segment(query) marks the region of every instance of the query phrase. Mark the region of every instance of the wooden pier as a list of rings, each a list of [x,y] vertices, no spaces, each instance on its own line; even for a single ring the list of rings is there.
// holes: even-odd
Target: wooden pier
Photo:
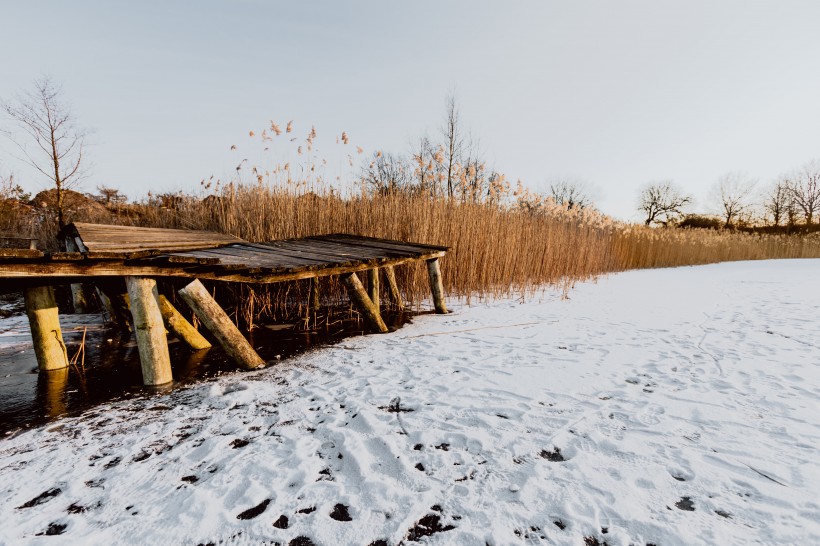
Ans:
[[[34,248],[0,248],[0,291],[23,291],[38,363],[41,370],[63,369],[68,366],[52,285],[72,283],[72,295],[77,309],[85,305],[80,283],[95,285],[112,318],[130,321],[137,340],[145,385],[160,385],[172,382],[166,328],[195,350],[211,345],[157,290],[157,278],[182,278],[190,280],[178,293],[213,337],[238,364],[247,369],[263,366],[264,362],[202,285],[199,279],[238,283],[271,283],[339,275],[351,300],[374,331],[387,332],[379,307],[379,272],[384,271],[391,297],[399,308],[403,305],[393,270],[394,266],[426,260],[433,302],[437,313],[446,313],[439,261],[446,253],[447,247],[340,234],[255,243],[215,232],[76,223],[63,230],[67,252],[45,253]],[[319,305],[318,281],[311,284],[310,304],[313,309]],[[117,278],[125,280],[128,294],[112,289]],[[366,288],[356,274],[362,271],[368,271]]]

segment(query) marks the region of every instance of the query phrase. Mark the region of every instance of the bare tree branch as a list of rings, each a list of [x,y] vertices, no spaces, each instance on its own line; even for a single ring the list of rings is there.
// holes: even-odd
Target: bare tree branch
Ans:
[[[2,109],[22,130],[23,135],[6,134],[25,156],[23,160],[49,180],[54,186],[57,192],[57,213],[60,226],[64,226],[63,201],[64,191],[80,180],[83,172],[86,131],[77,128],[70,110],[61,100],[61,90],[48,76],[35,81],[34,90],[18,97],[15,102],[2,104]],[[26,140],[35,145],[39,149],[35,155],[27,150]]]

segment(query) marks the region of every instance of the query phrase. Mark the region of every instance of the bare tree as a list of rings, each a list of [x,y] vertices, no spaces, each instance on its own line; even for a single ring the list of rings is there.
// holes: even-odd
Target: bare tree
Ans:
[[[815,214],[820,208],[820,160],[813,160],[806,164],[795,176],[790,186],[793,199],[796,205],[803,213],[806,224],[811,226]]]
[[[364,181],[371,189],[377,193],[385,195],[407,190],[411,187],[413,178],[412,176],[413,170],[405,158],[398,155],[382,152],[375,152],[370,162],[365,168],[362,176]]]
[[[549,187],[550,195],[556,203],[566,206],[567,209],[582,209],[587,208],[593,205],[592,191],[584,181],[570,178],[562,178],[550,183]]]
[[[764,210],[771,217],[773,226],[779,226],[782,220],[788,221],[793,216],[794,208],[794,202],[791,188],[789,178],[784,176],[779,179],[770,186],[763,195],[762,202]]]
[[[665,225],[676,218],[682,215],[686,206],[692,203],[693,197],[684,193],[672,181],[661,181],[647,184],[640,192],[638,210],[642,211],[646,217],[644,225],[648,226],[655,222]]]
[[[464,141],[460,124],[460,115],[456,103],[455,95],[451,94],[447,97],[446,104],[445,123],[442,129],[442,133],[445,140],[446,180],[447,185],[448,197],[452,198],[455,193],[456,171],[460,163],[464,145]]]
[[[750,199],[756,182],[742,173],[736,172],[730,172],[721,177],[713,188],[712,193],[714,199],[718,202],[724,222],[724,228],[730,227],[733,221],[739,218],[751,208],[752,204]]]
[[[127,198],[125,195],[121,194],[119,190],[115,188],[102,186],[98,186],[97,190],[100,196],[100,200],[104,205],[118,204],[126,202]]]
[[[18,97],[15,102],[2,104],[3,110],[22,130],[23,135],[7,134],[23,154],[19,159],[27,163],[48,179],[56,189],[56,204],[59,226],[64,227],[63,201],[64,190],[81,180],[86,132],[76,127],[71,111],[62,100],[62,91],[48,76],[35,81],[34,90]]]

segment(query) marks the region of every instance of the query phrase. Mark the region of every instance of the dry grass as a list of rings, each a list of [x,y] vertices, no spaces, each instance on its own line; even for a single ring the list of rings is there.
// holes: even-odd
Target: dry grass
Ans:
[[[451,246],[442,264],[446,292],[468,299],[528,294],[549,285],[565,292],[574,284],[601,274],[632,269],[701,264],[735,260],[820,257],[820,236],[757,235],[706,230],[654,229],[619,223],[589,211],[568,211],[547,201],[531,207],[470,202],[402,193],[366,194],[344,198],[331,191],[311,192],[282,185],[231,185],[222,189],[217,197],[203,199],[182,195],[163,206],[157,202],[129,205],[107,215],[74,212],[67,215],[70,220],[100,221],[158,227],[203,229],[229,233],[254,242],[339,232]],[[308,292],[308,282],[298,282],[266,287],[233,286],[226,289],[234,302],[243,302],[236,314],[246,325],[259,316],[276,317],[302,315]],[[46,248],[57,227],[42,212],[35,222],[0,207],[0,225],[44,238]],[[420,265],[398,268],[399,283],[410,303],[419,306],[430,294],[424,267]],[[344,293],[334,279],[323,279],[324,303],[344,303]]]

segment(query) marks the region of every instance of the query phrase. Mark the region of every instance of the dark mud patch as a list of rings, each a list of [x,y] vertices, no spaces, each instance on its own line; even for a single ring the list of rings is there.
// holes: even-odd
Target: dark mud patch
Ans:
[[[679,509],[685,511],[695,511],[695,507],[693,502],[690,497],[682,497],[679,501],[674,504]]]
[[[288,546],[316,546],[314,542],[308,537],[304,536],[298,536],[291,540],[288,544]]]
[[[288,529],[289,525],[289,520],[286,515],[282,515],[273,523],[273,527],[275,527],[281,529]]]
[[[560,448],[554,447],[552,451],[542,450],[538,455],[551,462],[562,462],[567,460],[562,454]]]
[[[554,521],[553,520],[553,524],[559,528],[561,530],[567,529],[566,528],[567,526],[568,525],[561,520],[559,519]]]
[[[237,449],[242,448],[248,445],[249,445],[250,441],[249,440],[237,438],[232,441],[229,445],[230,445],[232,449]]]
[[[52,498],[60,494],[63,491],[59,488],[52,488],[40,494],[32,499],[17,507],[17,509],[24,509],[29,508],[40,505],[46,502]]]
[[[731,514],[723,510],[715,510],[715,513],[721,517],[731,519]]]
[[[417,541],[421,538],[434,535],[434,534],[449,531],[456,528],[452,525],[442,525],[440,516],[437,514],[428,514],[420,519],[415,525],[408,530],[407,540],[412,541]]]
[[[190,475],[186,476],[182,476],[181,481],[192,484],[196,483],[200,480],[199,479],[196,475]]]
[[[337,503],[334,507],[330,514],[330,517],[335,520],[344,522],[353,521],[349,514],[348,507],[341,503]]]
[[[264,513],[272,499],[266,499],[258,505],[242,512],[236,516],[237,519],[242,520],[248,520],[253,519]]]
[[[36,533],[36,536],[51,536],[60,535],[64,533],[67,528],[68,524],[56,523],[51,523],[45,530],[39,533]]]
[[[314,506],[312,507],[305,508],[298,510],[297,509],[297,513],[305,514],[309,514],[314,512],[316,511],[316,507]]]
[[[584,546],[609,546],[606,541],[601,541],[597,538],[592,536],[584,536]]]

